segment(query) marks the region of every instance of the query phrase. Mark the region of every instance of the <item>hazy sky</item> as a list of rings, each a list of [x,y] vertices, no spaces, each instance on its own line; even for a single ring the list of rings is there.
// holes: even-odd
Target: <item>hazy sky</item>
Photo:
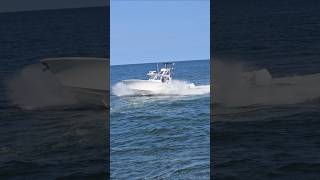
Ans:
[[[177,1],[179,0],[163,1],[125,1],[111,0],[111,59],[111,64],[127,64],[166,61],[190,60],[195,59],[209,59],[210,53],[210,4],[209,0]]]
[[[102,6],[106,5],[107,1],[108,0],[0,0],[0,12],[15,11],[35,10],[46,9],[52,9],[71,8],[85,7],[98,6]]]

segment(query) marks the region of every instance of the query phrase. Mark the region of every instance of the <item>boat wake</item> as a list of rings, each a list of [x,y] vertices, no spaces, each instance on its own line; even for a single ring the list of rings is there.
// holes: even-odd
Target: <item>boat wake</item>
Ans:
[[[150,84],[152,88],[145,87],[149,85],[148,84],[143,84],[143,87],[139,88],[140,85],[138,83],[134,86],[138,88],[137,89],[133,89],[129,87],[129,86],[122,82],[119,82],[112,87],[112,93],[117,96],[183,96],[202,95],[209,94],[210,92],[210,85],[199,85],[199,86],[192,83],[189,83],[185,81],[176,80],[172,80],[171,83],[159,83],[160,85],[155,87]],[[139,89],[153,89],[148,91],[144,90],[136,90]]]
[[[214,104],[226,106],[235,106],[233,107],[241,106],[264,105],[272,105],[295,104],[309,102],[317,102],[320,98],[320,73],[316,74],[291,76],[285,77],[273,78],[267,69],[262,69],[251,71],[247,71],[246,66],[239,64],[223,63],[217,60],[214,64],[214,74],[213,79],[214,85],[213,89],[214,93]]]

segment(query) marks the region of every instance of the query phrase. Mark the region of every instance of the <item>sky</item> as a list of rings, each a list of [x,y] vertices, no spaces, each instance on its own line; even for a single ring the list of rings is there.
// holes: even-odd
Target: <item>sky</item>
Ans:
[[[34,10],[53,9],[74,8],[84,7],[101,6],[105,6],[107,2],[107,0],[0,0],[0,12],[8,12],[27,11]]]
[[[127,1],[111,0],[110,6],[111,10],[110,35],[111,65],[126,64],[133,64],[153,62],[191,60],[209,59],[210,55],[210,0],[196,0],[146,1]]]

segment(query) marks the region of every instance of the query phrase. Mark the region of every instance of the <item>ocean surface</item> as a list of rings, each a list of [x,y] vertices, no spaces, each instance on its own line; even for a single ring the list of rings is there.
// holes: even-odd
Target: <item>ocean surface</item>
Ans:
[[[242,1],[230,0],[216,0],[214,4],[212,26],[214,27],[212,44],[216,76],[220,79],[231,80],[229,84],[224,82],[226,92],[218,91],[213,97],[212,135],[213,158],[211,171],[214,179],[259,179],[263,180],[272,179],[319,179],[320,175],[320,118],[320,106],[319,102],[320,94],[320,37],[320,2],[313,0],[305,1],[301,0],[263,1],[246,0]],[[252,72],[263,69],[271,74],[273,81],[278,78],[278,84],[270,84],[260,81],[261,85],[249,86],[241,84],[235,76],[245,72]],[[267,77],[266,72],[263,77]]]
[[[195,60],[193,61],[181,61],[175,63],[175,72],[174,79],[178,80],[179,87],[173,95],[166,94],[158,95],[141,96],[135,93],[127,94],[120,93],[124,90],[117,86],[121,80],[132,79],[147,79],[146,72],[153,70],[157,70],[157,63],[144,64],[120,65],[111,66],[111,86],[112,84],[110,117],[111,175],[111,179],[209,179],[210,170],[210,102],[209,89],[210,73],[209,60]],[[206,85],[200,93],[196,90],[185,89],[180,85],[189,86],[192,82],[195,86]],[[173,82],[173,86],[177,85]],[[189,94],[185,94],[188,90]]]
[[[106,179],[107,170],[108,166],[106,156],[107,149],[106,142],[107,131],[106,122],[108,115],[106,109],[98,107],[65,107],[63,102],[51,88],[50,84],[39,63],[40,58],[75,56],[104,57],[108,55],[106,50],[108,46],[107,42],[109,20],[105,7],[100,8],[91,8],[56,10],[7,13],[0,13],[0,125],[0,179]],[[53,105],[58,98],[61,103]]]

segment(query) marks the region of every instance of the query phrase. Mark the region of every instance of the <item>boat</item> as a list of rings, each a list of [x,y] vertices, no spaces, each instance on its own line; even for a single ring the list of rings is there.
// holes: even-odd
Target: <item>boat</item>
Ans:
[[[109,59],[105,58],[81,57],[64,57],[60,58],[48,58],[40,60],[43,66],[43,71],[50,71],[54,76],[59,83],[66,89],[72,93],[79,103],[102,105],[107,106],[109,99],[109,85],[108,81],[109,75]]]
[[[168,62],[164,63],[163,62],[163,66],[160,70],[156,71],[150,71],[145,75],[149,76],[149,79],[144,80],[138,79],[134,79],[124,80],[120,81],[125,85],[131,90],[135,91],[140,92],[143,94],[161,94],[161,92],[165,91],[172,82],[173,78],[174,68],[174,63]]]

